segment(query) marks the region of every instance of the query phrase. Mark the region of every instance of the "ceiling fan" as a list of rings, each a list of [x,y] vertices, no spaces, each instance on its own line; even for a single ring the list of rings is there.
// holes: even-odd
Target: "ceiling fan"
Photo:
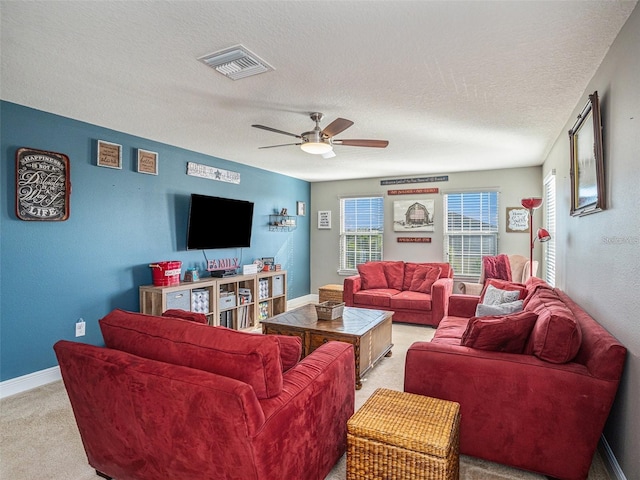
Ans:
[[[333,145],[340,145],[364,147],[385,148],[389,142],[385,140],[347,139],[334,139],[333,137],[339,134],[354,124],[354,122],[342,118],[338,118],[332,122],[323,129],[320,128],[320,123],[323,118],[323,114],[318,112],[312,112],[309,117],[316,123],[315,129],[300,134],[296,134],[284,131],[263,125],[253,124],[253,127],[298,138],[300,142],[259,147],[260,149],[273,148],[294,145],[300,146],[303,151],[313,154],[321,154],[325,158],[330,158],[334,156]]]

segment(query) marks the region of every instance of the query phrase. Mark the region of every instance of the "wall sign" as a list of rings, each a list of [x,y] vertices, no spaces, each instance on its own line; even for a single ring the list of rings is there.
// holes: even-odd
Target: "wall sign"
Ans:
[[[431,237],[398,237],[397,240],[398,243],[431,243]]]
[[[142,173],[154,175],[158,175],[158,153],[141,149],[138,149],[137,152],[137,172]]]
[[[419,194],[435,194],[439,193],[439,188],[418,188],[416,189],[404,189],[388,190],[387,193],[389,195],[398,195]]]
[[[318,229],[331,229],[331,211],[318,211]]]
[[[118,144],[108,142],[101,140],[97,140],[97,166],[119,169],[122,169],[122,146]]]
[[[63,221],[69,219],[69,200],[71,189],[69,167],[69,158],[64,154],[25,148],[19,148],[16,154],[16,214],[19,219],[30,221]]]
[[[411,184],[412,183],[426,183],[441,182],[448,181],[448,175],[444,175],[442,176],[421,177],[417,178],[409,178],[399,179],[383,180],[379,183],[382,185]]]
[[[225,182],[229,183],[240,184],[240,173],[217,168],[206,165],[194,163],[195,162],[187,162],[187,175],[199,177],[217,181]]]
[[[506,232],[514,233],[515,232],[529,232],[529,213],[528,209],[520,207],[506,207]]]

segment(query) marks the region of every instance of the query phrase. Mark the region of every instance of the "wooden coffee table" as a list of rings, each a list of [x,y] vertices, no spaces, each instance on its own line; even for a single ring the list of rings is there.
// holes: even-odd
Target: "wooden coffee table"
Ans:
[[[312,303],[261,321],[263,334],[274,334],[299,336],[302,340],[302,357],[307,356],[321,345],[329,341],[342,341],[354,345],[355,357],[356,389],[361,389],[363,376],[384,356],[390,356],[392,347],[392,320],[393,312],[380,310],[365,309],[352,307],[345,307],[342,317],[335,320],[318,320],[315,307]]]

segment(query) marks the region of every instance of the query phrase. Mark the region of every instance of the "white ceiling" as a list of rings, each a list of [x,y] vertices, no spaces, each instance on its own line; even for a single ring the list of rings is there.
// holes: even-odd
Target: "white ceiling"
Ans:
[[[580,100],[585,100],[584,90],[638,0],[629,1],[191,1],[108,1],[42,2],[1,1],[2,99],[225,159],[311,181],[415,175],[539,165]],[[299,134],[315,126],[308,116],[313,110],[325,113],[324,126],[339,116],[356,123],[336,138],[387,139],[390,143],[386,149],[335,146],[336,158],[327,159],[302,152],[297,146],[261,150],[257,147],[291,142],[296,139],[250,127],[256,123]],[[275,67],[274,71],[234,82],[196,60],[200,56],[238,44],[244,45]],[[182,160],[161,158],[161,162]]]

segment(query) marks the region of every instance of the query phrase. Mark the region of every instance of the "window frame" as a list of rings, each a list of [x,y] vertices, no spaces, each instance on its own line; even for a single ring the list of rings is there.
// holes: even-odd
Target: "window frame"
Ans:
[[[545,178],[543,182],[544,206],[544,227],[549,233],[551,237],[548,241],[543,243],[543,278],[550,286],[555,287],[556,283],[556,257],[557,259],[556,242],[557,196],[556,174],[554,168]]]
[[[364,195],[340,197],[340,221],[339,244],[339,268],[338,273],[341,275],[353,275],[358,274],[357,265],[364,263],[363,261],[358,262],[358,256],[361,258],[366,257],[364,261],[383,260],[384,236],[384,196],[380,194],[371,194],[369,195]],[[358,231],[358,225],[356,225],[356,230],[346,229],[345,222],[347,217],[346,210],[348,202],[365,201],[367,200],[378,203],[377,208],[369,210],[370,221],[368,223],[369,231]],[[358,249],[359,242],[357,237],[369,237],[366,242],[369,246],[368,253],[364,253],[366,249]],[[355,248],[352,249],[348,247],[348,243],[349,237],[356,235],[353,244]],[[377,237],[378,249],[370,249],[374,242],[372,237]],[[380,228],[374,229],[373,223],[377,223]],[[350,260],[348,257],[351,251],[354,258]],[[378,220],[374,221],[372,216],[376,216]]]
[[[497,189],[478,188],[472,190],[443,192],[443,252],[445,261],[449,263],[453,269],[457,278],[480,279],[482,265],[482,257],[496,255],[499,250],[499,225],[500,193]],[[450,207],[452,196],[461,196],[458,206],[460,219],[456,221],[450,221],[451,213],[454,209]],[[460,250],[455,256],[460,258],[452,258],[452,243],[453,239],[458,239]],[[469,206],[465,216],[464,196],[469,196],[468,202]],[[470,203],[472,195],[481,195],[476,203]],[[480,229],[468,228],[473,225],[473,221],[479,223]],[[472,217],[472,213],[479,215],[479,219]],[[475,207],[480,212],[472,212]],[[474,240],[479,244],[472,246]],[[455,228],[457,223],[461,228]],[[466,217],[472,220],[465,220]],[[487,210],[486,214],[483,209]]]

